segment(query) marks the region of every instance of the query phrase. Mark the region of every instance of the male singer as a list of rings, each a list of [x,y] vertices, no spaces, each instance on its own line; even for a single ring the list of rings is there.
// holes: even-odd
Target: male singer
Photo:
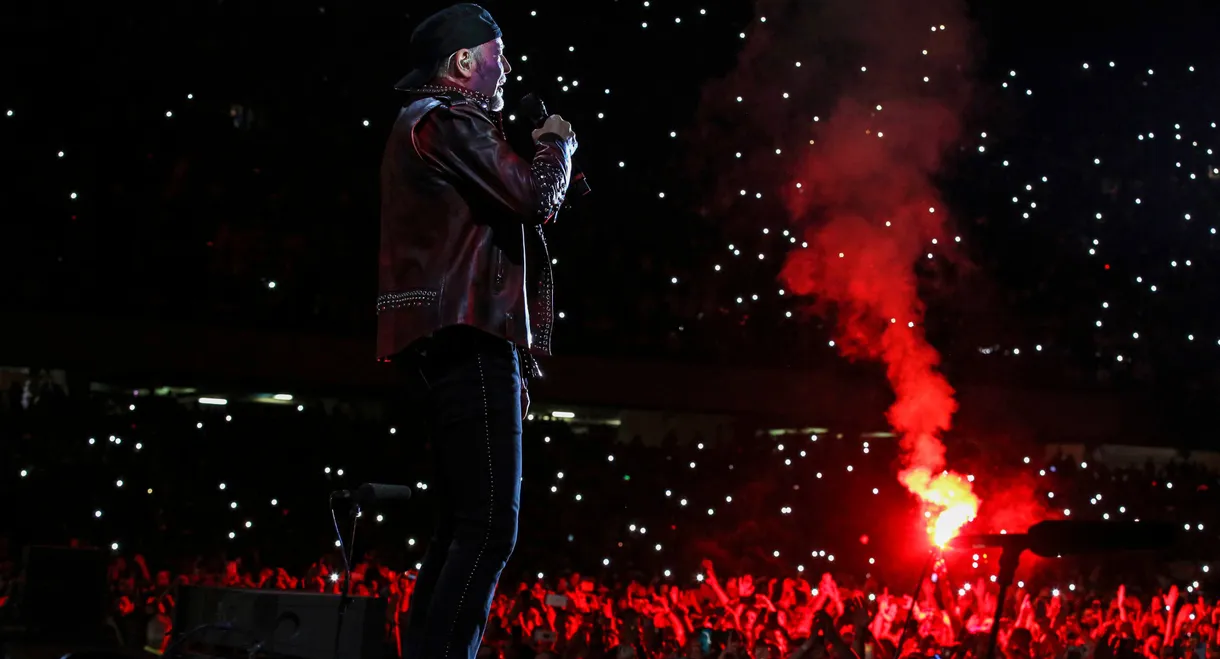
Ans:
[[[429,428],[436,459],[438,522],[411,598],[403,651],[407,659],[473,658],[478,650],[497,581],[516,543],[520,494],[522,421],[528,405],[527,379],[540,374],[532,355],[550,353],[553,312],[551,266],[541,226],[555,215],[567,192],[576,140],[570,124],[554,114],[535,132],[533,160],[520,158],[505,140],[501,127],[502,90],[510,70],[499,28],[487,11],[474,4],[457,4],[424,20],[412,34],[408,54],[415,69],[395,86],[407,96],[389,137],[382,165],[377,355],[398,365],[408,382],[421,423]]]

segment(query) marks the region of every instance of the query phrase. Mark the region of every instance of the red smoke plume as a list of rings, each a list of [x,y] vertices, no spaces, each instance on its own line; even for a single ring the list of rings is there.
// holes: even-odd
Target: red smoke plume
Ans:
[[[978,512],[979,501],[967,479],[946,469],[942,438],[956,410],[954,391],[938,368],[940,357],[923,332],[924,305],[919,296],[917,265],[951,257],[952,238],[945,235],[946,212],[933,181],[946,149],[958,143],[959,119],[969,97],[967,22],[959,0],[822,0],[815,2],[760,0],[736,69],[705,96],[704,114],[722,114],[704,122],[706,143],[770,143],[787,149],[758,149],[745,169],[752,183],[762,176],[784,182],[786,211],[804,248],[791,251],[780,276],[787,290],[812,298],[817,312],[837,318],[836,345],[845,356],[882,361],[896,398],[887,420],[901,436],[902,457],[901,482],[925,504],[932,541],[942,545]],[[725,188],[746,187],[735,180]]]
[[[918,52],[936,47],[935,33],[914,25],[907,28],[928,36],[924,48],[893,56],[888,53],[861,53],[862,69],[825,121],[811,124],[813,146],[807,150],[789,188],[788,210],[808,246],[791,252],[780,277],[794,293],[814,297],[821,312],[833,307],[837,321],[837,345],[843,355],[883,361],[896,399],[886,416],[901,438],[901,482],[926,505],[932,542],[944,546],[978,511],[979,501],[967,479],[945,469],[945,447],[941,440],[956,410],[954,391],[938,367],[941,357],[926,339],[922,328],[925,309],[918,292],[917,263],[944,256],[946,213],[932,180],[944,150],[957,139],[959,106],[931,90],[919,90],[925,73]],[[869,67],[877,59],[893,68]]]

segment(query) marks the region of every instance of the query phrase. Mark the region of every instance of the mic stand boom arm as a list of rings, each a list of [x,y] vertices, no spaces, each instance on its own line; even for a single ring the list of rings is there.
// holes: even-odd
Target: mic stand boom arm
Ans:
[[[357,523],[361,513],[360,504],[351,505],[350,513],[352,520],[352,528],[348,543],[349,548],[346,552],[342,544],[342,538],[340,533],[340,550],[344,560],[344,572],[343,579],[344,583],[338,608],[338,616],[335,629],[333,652],[333,659],[340,659],[339,655],[340,649],[342,628],[346,612],[352,600],[352,575],[351,562],[354,558],[355,538]],[[331,506],[331,513],[334,520],[337,534],[339,530],[337,521],[334,517],[334,498],[332,495]]]
[[[996,659],[996,649],[1001,619],[1007,594],[1018,568],[1021,554],[1025,551],[1026,547],[1021,541],[1027,538],[1023,535],[1014,534],[1007,537],[1012,539],[1002,547],[1000,561],[1000,568],[998,577],[999,589],[996,600],[996,607],[988,638],[985,659]]]

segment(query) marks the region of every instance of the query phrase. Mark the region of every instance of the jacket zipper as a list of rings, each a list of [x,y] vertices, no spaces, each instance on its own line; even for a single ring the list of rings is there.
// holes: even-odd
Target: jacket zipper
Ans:
[[[503,288],[504,283],[505,269],[503,261],[503,253],[498,249],[496,249],[494,262],[495,266],[495,282],[494,284],[496,292],[500,292]]]

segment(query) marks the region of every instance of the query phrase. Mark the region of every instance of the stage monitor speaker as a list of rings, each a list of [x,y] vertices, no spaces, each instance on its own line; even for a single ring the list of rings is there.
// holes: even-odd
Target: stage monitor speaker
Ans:
[[[21,621],[30,636],[38,637],[49,633],[60,639],[86,639],[98,634],[105,626],[108,599],[107,570],[107,554],[101,550],[45,546],[26,546],[23,558],[24,583],[16,602]]]
[[[337,595],[291,591],[179,586],[173,621],[173,644],[181,647],[184,653],[220,656],[234,652],[268,655],[298,659],[334,659],[335,635],[341,597]],[[386,616],[386,600],[366,597],[352,597],[346,612],[339,642],[338,659],[381,659],[384,651]]]

